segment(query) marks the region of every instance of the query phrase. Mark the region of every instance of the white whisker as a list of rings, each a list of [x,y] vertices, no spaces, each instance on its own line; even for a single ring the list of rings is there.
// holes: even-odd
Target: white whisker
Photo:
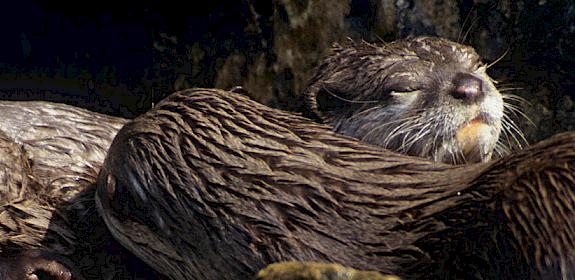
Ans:
[[[501,60],[506,56],[510,49],[510,47],[508,47],[506,51],[498,58],[494,61],[486,66],[487,69],[491,67],[497,63]]]
[[[372,104],[380,102],[379,100],[367,100],[363,101],[357,100],[352,100],[344,98],[336,94],[324,87],[321,89],[323,89],[332,96],[342,101],[350,103],[359,104]]]

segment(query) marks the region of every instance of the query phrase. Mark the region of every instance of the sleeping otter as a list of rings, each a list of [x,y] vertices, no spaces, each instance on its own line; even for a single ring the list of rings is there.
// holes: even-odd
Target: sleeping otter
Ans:
[[[571,219],[574,215],[575,133],[565,133],[493,162],[454,166],[398,154],[333,133],[330,128],[282,111],[271,109],[238,94],[217,90],[197,89],[175,93],[157,105],[154,109],[124,126],[114,140],[99,175],[96,203],[108,227],[116,239],[152,267],[172,279],[246,279],[271,262],[290,260],[333,262],[360,269],[375,270],[408,278],[519,279],[546,277],[574,276],[575,232]]]
[[[343,47],[336,45],[333,54],[325,59],[316,72],[304,94],[309,108],[321,119],[332,126],[336,132],[357,138],[364,142],[377,145],[402,153],[449,163],[484,162],[490,159],[494,150],[498,155],[505,154],[510,146],[509,137],[499,138],[503,123],[504,133],[511,134],[517,130],[510,118],[504,118],[504,96],[507,100],[510,95],[502,96],[486,72],[487,66],[483,64],[473,48],[441,38],[423,36],[394,41],[380,46],[362,42]],[[514,106],[505,106],[507,110]]]

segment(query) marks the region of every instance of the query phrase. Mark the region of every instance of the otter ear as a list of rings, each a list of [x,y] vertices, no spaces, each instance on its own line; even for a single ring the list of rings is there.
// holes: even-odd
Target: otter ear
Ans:
[[[306,103],[313,113],[323,121],[328,122],[332,120],[335,116],[339,116],[349,111],[353,104],[351,100],[352,94],[342,90],[343,87],[328,83],[316,83],[308,88],[305,94],[306,99]]]

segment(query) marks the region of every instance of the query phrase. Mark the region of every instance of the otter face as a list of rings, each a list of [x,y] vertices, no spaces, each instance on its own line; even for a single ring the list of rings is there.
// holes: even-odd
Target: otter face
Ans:
[[[417,37],[398,41],[379,46],[366,43],[355,44],[350,47],[335,47],[335,53],[326,59],[318,69],[306,93],[307,102],[315,113],[332,126],[335,131],[377,145],[409,155],[424,157],[438,161],[456,164],[470,162],[484,162],[489,160],[498,144],[504,113],[503,98],[486,72],[487,66],[483,64],[474,49],[445,39],[429,37]]]

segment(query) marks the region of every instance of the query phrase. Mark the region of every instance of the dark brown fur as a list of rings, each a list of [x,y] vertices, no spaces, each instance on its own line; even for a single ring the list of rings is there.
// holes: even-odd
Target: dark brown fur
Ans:
[[[73,271],[72,279],[136,279],[143,276],[154,277],[146,268],[134,269],[142,266],[138,261],[113,240],[97,213],[94,203],[94,184],[108,148],[117,132],[128,120],[102,115],[68,105],[44,102],[15,102],[1,101],[0,106],[0,279],[19,280],[34,272],[52,276],[56,279],[65,279]]]
[[[286,260],[309,260],[338,263],[360,269],[376,270],[409,278],[518,279],[545,277],[574,276],[575,230],[572,218],[575,213],[575,133],[564,133],[497,161],[474,165],[452,166],[401,155],[359,142],[332,132],[327,127],[287,113],[269,108],[232,92],[197,89],[175,93],[151,111],[127,124],[114,140],[98,179],[96,203],[113,235],[125,246],[158,271],[174,279],[246,279],[271,262]]]

